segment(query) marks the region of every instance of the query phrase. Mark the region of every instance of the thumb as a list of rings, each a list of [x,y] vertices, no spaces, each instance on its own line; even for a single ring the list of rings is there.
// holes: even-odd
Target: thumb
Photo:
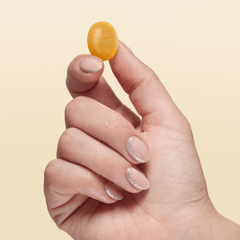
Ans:
[[[152,69],[151,69],[138,59],[126,45],[120,41],[119,42],[118,49],[116,55],[109,61],[113,72],[115,76],[118,80],[125,92],[129,94],[130,99],[138,113],[142,116],[143,120],[143,124],[146,123],[157,125],[160,125],[164,120],[169,119],[169,115],[174,112],[179,111],[167,91],[162,84],[157,76]]]

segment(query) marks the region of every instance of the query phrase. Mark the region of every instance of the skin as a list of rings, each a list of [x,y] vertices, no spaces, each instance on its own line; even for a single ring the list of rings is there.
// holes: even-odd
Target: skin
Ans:
[[[73,99],[65,108],[66,129],[58,141],[57,159],[50,161],[45,170],[44,190],[48,209],[51,216],[59,228],[67,232],[73,239],[80,240],[138,240],[156,239],[160,240],[177,239],[181,240],[194,239],[240,239],[240,227],[236,224],[225,218],[216,211],[209,197],[204,176],[195,146],[190,124],[175,104],[154,72],[137,58],[126,45],[119,41],[119,48],[114,58],[109,61],[112,70],[116,78],[130,99],[141,118],[134,113],[121,103],[102,76],[104,69],[102,59],[89,55],[81,55],[75,58],[69,65],[66,82]],[[150,158],[148,162],[140,164],[129,155],[126,149],[127,141],[132,136],[136,136],[147,145]],[[133,187],[126,179],[126,171],[129,166],[133,166],[145,174],[151,185],[150,189],[142,191]],[[80,61],[90,57],[102,62],[102,67],[99,71],[92,73],[86,73],[79,68]],[[105,191],[105,182],[113,182],[113,186],[123,195],[123,199],[119,201],[110,198]]]

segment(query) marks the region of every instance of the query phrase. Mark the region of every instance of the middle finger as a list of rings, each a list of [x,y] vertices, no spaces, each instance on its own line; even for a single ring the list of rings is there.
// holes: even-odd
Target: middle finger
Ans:
[[[66,120],[66,124],[67,128],[72,127],[78,128],[99,141],[103,142],[105,144],[116,151],[126,159],[130,162],[134,164],[143,163],[149,161],[149,154],[147,145],[145,141],[141,135],[133,126],[130,122],[125,119],[122,115],[91,98],[85,97],[78,97],[73,100],[67,105],[65,114]]]

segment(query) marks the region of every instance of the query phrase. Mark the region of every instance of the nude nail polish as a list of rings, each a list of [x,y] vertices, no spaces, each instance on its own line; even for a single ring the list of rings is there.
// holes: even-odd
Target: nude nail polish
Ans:
[[[149,161],[149,154],[148,149],[144,143],[138,138],[136,136],[132,136],[129,140],[127,144],[127,150],[129,154],[130,154],[132,158],[141,163],[143,163]]]
[[[140,172],[134,168],[133,167],[129,167],[126,172],[126,175],[127,179],[132,186],[138,189],[142,190],[146,190],[150,188],[150,183],[146,177]]]
[[[100,60],[93,58],[87,58],[83,59],[80,63],[80,69],[85,72],[90,73],[94,73],[98,71],[102,68],[102,62]]]
[[[105,190],[109,197],[113,198],[115,200],[121,200],[123,199],[123,195],[117,190],[109,183],[108,182],[105,186]]]

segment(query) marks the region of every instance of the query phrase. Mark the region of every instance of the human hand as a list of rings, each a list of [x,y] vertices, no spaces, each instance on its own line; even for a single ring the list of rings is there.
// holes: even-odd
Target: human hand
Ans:
[[[68,69],[67,86],[74,99],[66,107],[66,129],[60,138],[58,146],[57,159],[50,162],[45,170],[45,194],[49,213],[59,228],[65,231],[75,239],[121,240],[150,239],[197,239],[196,232],[204,239],[205,233],[196,230],[203,229],[208,235],[214,218],[218,215],[209,198],[205,181],[189,123],[177,107],[154,72],[137,58],[123,43],[119,42],[118,52],[114,58],[109,61],[113,72],[122,87],[129,96],[141,119],[120,102],[102,76],[104,68],[102,60],[90,55],[80,55],[73,60]],[[131,151],[141,160],[150,160],[145,163],[140,163],[131,156],[127,149],[128,140],[134,135]],[[138,169],[146,175],[147,179],[140,175],[131,168],[130,175],[135,184],[130,183],[126,173],[129,166]],[[105,191],[106,183],[111,191],[120,200],[113,199]],[[95,63],[87,64],[81,61],[87,58],[94,59]]]

